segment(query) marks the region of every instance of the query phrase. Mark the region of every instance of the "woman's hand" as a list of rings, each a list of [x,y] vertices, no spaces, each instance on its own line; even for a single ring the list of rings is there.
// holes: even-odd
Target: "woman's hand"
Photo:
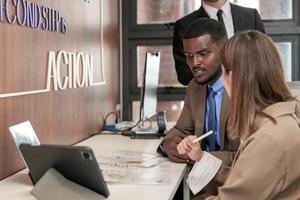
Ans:
[[[203,152],[200,146],[200,144],[199,142],[193,143],[192,141],[198,137],[194,136],[188,136],[180,142],[177,146],[177,150],[180,155],[185,155],[187,154],[191,160],[198,161],[202,158]]]

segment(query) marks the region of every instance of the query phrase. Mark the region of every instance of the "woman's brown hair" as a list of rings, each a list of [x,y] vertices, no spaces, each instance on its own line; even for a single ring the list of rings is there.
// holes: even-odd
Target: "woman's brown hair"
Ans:
[[[254,122],[255,117],[267,117],[276,123],[275,119],[262,112],[263,109],[277,102],[290,101],[295,100],[295,99],[290,92],[285,81],[283,67],[279,52],[270,37],[260,32],[252,30],[241,32],[225,42],[220,52],[221,57],[224,68],[224,73],[232,72],[231,87],[231,99],[230,108],[229,127],[232,133],[236,134],[231,136],[238,136],[242,139],[246,138],[256,131],[257,128]]]

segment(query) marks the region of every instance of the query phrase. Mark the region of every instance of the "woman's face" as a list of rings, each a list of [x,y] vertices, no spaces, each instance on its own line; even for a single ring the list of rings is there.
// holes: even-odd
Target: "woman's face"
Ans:
[[[223,70],[222,76],[222,80],[224,87],[226,91],[229,96],[230,98],[231,96],[231,83],[232,71],[229,71],[229,72],[224,69],[223,64],[222,66],[222,72]]]

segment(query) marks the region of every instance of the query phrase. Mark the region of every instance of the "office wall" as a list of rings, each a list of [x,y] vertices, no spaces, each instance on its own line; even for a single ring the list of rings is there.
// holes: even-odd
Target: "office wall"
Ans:
[[[11,138],[8,127],[29,119],[42,144],[73,144],[86,138],[92,134],[98,132],[103,124],[103,120],[101,116],[113,110],[119,101],[119,31],[118,0],[102,0],[102,9],[100,0],[93,0],[89,3],[83,0],[27,0],[31,2],[57,10],[66,18],[67,29],[66,33],[42,30],[41,28],[32,28],[18,25],[17,23],[11,24],[6,21],[5,11],[2,4],[2,19],[0,15],[0,94],[42,89],[46,87],[48,58],[49,51],[57,52],[61,50],[68,52],[82,52],[86,54],[92,54],[94,58],[94,73],[95,80],[101,78],[101,62],[103,65],[106,84],[102,85],[54,91],[52,86],[49,92],[12,97],[0,98],[0,180],[24,168],[24,164]],[[12,1],[8,1],[11,8],[10,16],[14,13]],[[103,32],[103,42],[101,42],[101,28]],[[62,62],[62,74],[66,71]],[[103,52],[101,61],[101,47]],[[1,1],[3,5],[7,1]],[[101,11],[103,17],[101,21]]]

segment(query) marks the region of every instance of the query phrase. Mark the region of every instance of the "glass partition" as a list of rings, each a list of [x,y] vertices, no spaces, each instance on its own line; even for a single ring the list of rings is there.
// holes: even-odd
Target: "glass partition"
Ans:
[[[137,24],[160,24],[174,22],[178,19],[198,9],[201,5],[201,0],[150,0],[137,0]],[[229,0],[230,2],[241,6],[246,7],[256,8],[264,20],[276,20],[293,19],[292,0]]]

